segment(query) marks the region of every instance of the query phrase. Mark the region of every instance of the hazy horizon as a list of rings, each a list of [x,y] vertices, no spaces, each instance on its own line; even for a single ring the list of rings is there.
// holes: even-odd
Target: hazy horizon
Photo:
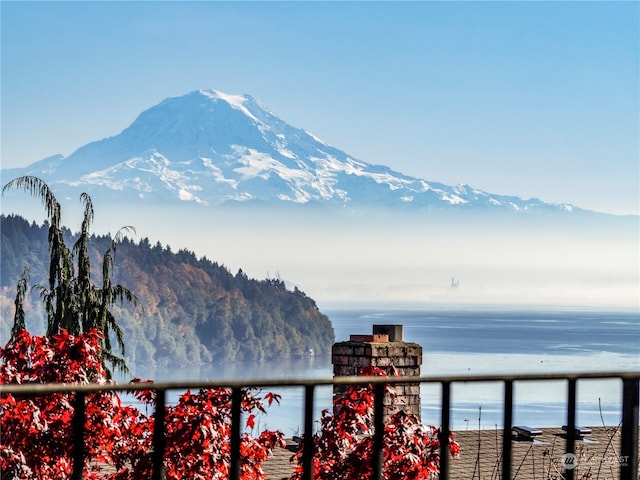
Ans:
[[[158,242],[174,251],[186,249],[225,266],[234,274],[241,268],[251,278],[281,278],[291,290],[296,286],[317,301],[320,308],[393,306],[467,307],[472,306],[553,307],[639,310],[640,304],[640,261],[638,229],[640,218],[604,216],[587,217],[559,216],[557,220],[513,215],[498,217],[405,214],[390,212],[342,213],[296,209],[277,211],[246,208],[172,208],[138,209],[114,208],[94,202],[96,213],[93,234],[113,233],[126,224],[134,226],[137,234],[129,236],[136,242],[146,237],[153,244]],[[25,196],[23,204],[13,207],[12,211],[40,224],[45,218],[38,201]],[[63,223],[74,232],[79,228],[81,219],[79,203],[65,200],[63,204]],[[452,288],[452,279],[459,283]]]

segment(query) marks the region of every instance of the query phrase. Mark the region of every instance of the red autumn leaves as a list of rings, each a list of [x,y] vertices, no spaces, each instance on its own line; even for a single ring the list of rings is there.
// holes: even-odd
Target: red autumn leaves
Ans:
[[[0,477],[22,479],[69,479],[73,471],[71,430],[74,394],[53,394],[19,397],[4,393],[0,398]],[[165,414],[166,442],[164,464],[166,479],[227,479],[230,471],[231,391],[220,388],[183,393],[175,405],[167,406]],[[85,453],[84,478],[117,480],[151,478],[154,418],[138,408],[124,404],[118,394],[111,392],[86,394],[84,443]],[[41,383],[110,383],[104,370],[100,355],[100,334],[95,330],[83,335],[73,336],[64,331],[50,338],[31,335],[23,329],[1,350],[0,381],[4,384]],[[372,427],[373,423],[373,388],[369,385],[351,386],[344,395],[336,398],[333,416],[327,410],[322,414],[320,431],[313,437],[316,452],[313,462],[314,478],[322,480],[360,480],[371,475],[373,452]],[[438,472],[440,458],[437,428],[423,426],[416,417],[402,413],[395,414],[385,427],[383,456],[385,480],[428,479]],[[241,476],[242,480],[258,480],[266,478],[262,466],[274,448],[284,447],[283,432],[264,431],[254,437],[256,413],[266,412],[264,404],[280,403],[280,396],[273,393],[260,394],[254,390],[243,390],[241,408],[246,420],[240,444]],[[136,391],[137,400],[155,410],[155,393],[151,390]],[[291,459],[297,465],[292,480],[301,479],[302,450]],[[455,456],[459,453],[459,446],[451,440],[450,453]],[[371,369],[368,374],[382,373]]]
[[[71,428],[73,412],[73,394],[57,394],[19,398],[5,393],[0,399],[2,437],[0,446],[1,478],[38,479],[69,479],[73,470]],[[164,460],[166,479],[227,479],[230,471],[231,393],[226,389],[204,389],[197,393],[185,392],[176,404],[166,408],[166,447]],[[111,391],[87,395],[86,402],[84,478],[117,480],[152,478],[152,445],[154,418],[131,406],[124,405],[118,395]],[[3,384],[28,383],[108,383],[99,354],[100,334],[94,330],[84,335],[73,336],[64,331],[50,339],[31,335],[23,329],[1,352],[0,380]],[[257,438],[246,432],[241,437],[241,473],[243,480],[265,479],[261,466],[273,449],[284,445],[282,432],[264,431]],[[246,390],[242,392],[242,410],[251,419],[254,411],[265,411],[261,399],[254,391]],[[155,396],[151,390],[136,392],[140,402],[154,406]],[[270,403],[278,397],[267,394]],[[252,429],[249,421],[246,428]]]
[[[342,395],[334,399],[334,411],[332,416],[327,409],[322,412],[320,431],[313,438],[316,453],[313,460],[313,478],[320,480],[358,480],[370,478],[373,472],[374,440],[372,435],[374,410],[374,390],[372,385],[353,385]],[[437,428],[424,426],[415,415],[408,415],[401,411],[393,416],[384,428],[383,439],[383,476],[385,480],[428,480],[439,472],[440,456],[440,445]],[[304,447],[304,441],[302,448],[292,459],[297,464],[293,480],[302,480],[302,454]],[[385,375],[383,371],[374,367],[365,367],[361,375]],[[456,458],[461,450],[451,436],[449,446],[450,454]],[[393,396],[393,387],[385,386],[386,393]]]

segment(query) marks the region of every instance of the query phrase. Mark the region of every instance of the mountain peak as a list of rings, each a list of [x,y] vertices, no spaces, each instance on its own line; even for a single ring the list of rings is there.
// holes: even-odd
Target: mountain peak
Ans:
[[[248,109],[246,108],[245,103],[253,99],[252,97],[245,95],[238,95],[228,94],[215,90],[198,90],[197,92],[203,96],[215,100],[221,100],[227,103],[234,108],[240,111],[249,117],[257,121],[258,121]]]
[[[373,165],[356,159],[303,130],[290,125],[269,111],[250,95],[234,95],[215,90],[197,90],[181,96],[168,98],[141,113],[130,126],[117,135],[85,145],[65,158],[55,157],[34,164],[18,173],[40,176],[46,181],[92,192],[101,191],[109,196],[134,201],[154,201],[191,202],[208,206],[251,200],[276,204],[280,202],[412,209],[487,208],[521,212],[544,209],[571,211],[564,205],[553,205],[538,201],[490,194],[464,184],[449,186],[403,175],[384,165]]]

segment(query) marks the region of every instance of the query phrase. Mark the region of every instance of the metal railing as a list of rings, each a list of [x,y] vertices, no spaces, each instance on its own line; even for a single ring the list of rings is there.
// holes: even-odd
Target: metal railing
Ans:
[[[513,390],[514,382],[565,380],[568,384],[567,407],[566,453],[575,453],[576,429],[576,382],[582,379],[620,379],[623,389],[621,439],[621,457],[628,460],[620,463],[620,480],[638,480],[638,442],[640,373],[631,372],[602,372],[597,373],[562,374],[498,375],[430,377],[337,377],[333,379],[299,380],[215,381],[194,381],[104,385],[90,384],[75,385],[67,384],[46,384],[0,385],[0,394],[43,395],[54,393],[75,393],[72,434],[75,441],[73,447],[73,480],[82,480],[85,453],[83,442],[84,435],[85,413],[85,399],[87,394],[102,391],[126,391],[151,390],[156,392],[157,398],[153,439],[153,480],[163,480],[163,459],[165,448],[165,412],[167,391],[208,388],[226,388],[231,390],[232,398],[230,480],[240,480],[241,391],[248,387],[270,388],[275,387],[303,387],[305,391],[304,406],[304,432],[313,433],[314,394],[317,386],[371,384],[374,388],[374,437],[373,480],[381,480],[383,476],[383,405],[385,384],[421,383],[440,384],[442,388],[440,444],[441,451],[447,453],[440,456],[440,480],[449,479],[449,460],[448,449],[450,429],[451,387],[454,383],[502,382],[504,386],[502,479],[510,479],[512,467],[512,441],[511,430],[513,414]],[[303,480],[312,480],[313,441],[303,451]],[[573,480],[574,470],[566,469],[565,480]]]

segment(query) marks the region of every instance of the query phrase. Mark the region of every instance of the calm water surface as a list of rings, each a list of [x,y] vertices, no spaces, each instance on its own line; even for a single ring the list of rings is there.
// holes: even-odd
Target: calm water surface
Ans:
[[[325,311],[333,323],[337,341],[348,340],[350,334],[371,334],[373,324],[404,324],[404,340],[423,345],[422,375],[561,373],[596,371],[640,371],[640,312],[599,312],[454,309],[444,310],[394,310],[353,309]],[[308,358],[287,359],[267,364],[254,363],[204,367],[191,370],[145,372],[145,377],[160,380],[194,379],[209,380],[239,379],[332,378],[331,358],[327,355],[316,355]],[[537,427],[555,427],[566,423],[566,382],[515,382],[515,399],[514,424],[524,424]],[[502,408],[503,388],[501,383],[473,384],[453,385],[452,394],[452,429],[502,428]],[[620,381],[584,380],[578,382],[577,393],[578,402],[577,423],[590,426],[619,424],[621,418],[620,402],[621,388]],[[276,391],[283,395],[282,405],[270,407],[268,415],[260,417],[260,428],[282,429],[288,436],[299,433],[302,425],[303,391],[297,388],[281,388]],[[424,384],[421,391],[423,423],[439,425],[441,393],[439,385]],[[322,410],[331,406],[331,388],[319,387],[316,392],[316,419]],[[168,398],[177,398],[179,391]]]

